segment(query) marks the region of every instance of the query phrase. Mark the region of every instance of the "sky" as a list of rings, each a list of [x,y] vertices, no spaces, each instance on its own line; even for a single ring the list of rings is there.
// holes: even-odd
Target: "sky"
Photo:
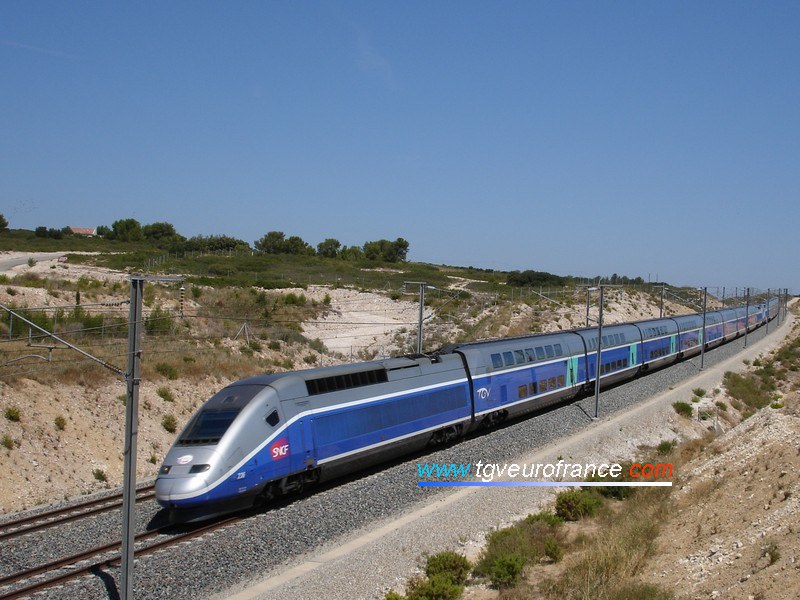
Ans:
[[[529,269],[586,277],[617,274],[685,285],[800,289],[797,233],[800,217],[800,2],[446,1],[205,2],[59,2],[4,0],[0,5],[0,211],[14,228],[111,225],[117,219],[172,223],[182,235],[229,235],[252,243],[273,229],[301,237],[312,245],[333,237],[347,245],[403,237],[410,242],[410,261],[508,270]]]

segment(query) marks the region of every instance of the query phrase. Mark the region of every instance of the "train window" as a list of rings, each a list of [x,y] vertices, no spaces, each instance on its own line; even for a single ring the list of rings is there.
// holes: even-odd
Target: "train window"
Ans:
[[[544,360],[545,358],[545,352],[543,348],[541,347],[536,347],[535,352],[536,350],[536,355],[538,360]]]
[[[269,425],[273,427],[277,425],[279,423],[280,419],[277,410],[273,410],[266,418],[266,421]]]
[[[547,345],[546,347],[545,345],[545,350],[547,357],[548,358],[552,358],[554,357],[554,353],[553,348],[551,345]]]
[[[555,344],[554,347],[555,352],[556,356],[562,356],[563,354],[562,348],[561,344]]]
[[[503,367],[503,361],[501,355],[498,353],[491,355],[492,363],[492,364],[495,369],[498,369]]]
[[[536,394],[537,392],[537,386],[536,382],[532,382],[529,386],[529,394],[532,396]]]
[[[556,387],[556,379],[553,377],[552,377],[548,379],[548,388],[551,389],[555,389]]]
[[[526,348],[525,350],[526,358],[528,362],[534,362],[536,359],[534,351],[532,348]]]
[[[539,381],[539,392],[543,392],[548,390],[547,382],[548,381],[544,379]]]
[[[241,411],[240,407],[231,409],[209,409],[203,410],[197,414],[188,427],[186,432],[178,442],[182,444],[214,444],[218,442]]]
[[[629,365],[629,363],[628,358],[624,358],[626,359],[623,359],[623,368],[627,368]]]
[[[522,350],[518,350],[514,351],[514,352],[517,365],[518,364],[524,364],[526,361],[524,353]]]
[[[388,378],[386,370],[381,368],[368,371],[362,371],[330,376],[306,381],[307,390],[309,395],[316,395],[364,386],[387,382]]]
[[[521,399],[527,397],[528,393],[528,386],[526,385],[522,385],[518,387],[518,398]]]
[[[514,357],[512,352],[508,351],[510,352],[504,352],[503,355],[505,366],[513,366],[515,363]]]
[[[622,333],[621,335],[620,333],[621,343],[626,343],[626,337],[624,333]]]
[[[617,360],[617,363],[616,368],[619,369],[623,368],[623,362],[620,358],[620,360]]]
[[[614,334],[614,338],[615,344],[619,345],[622,343],[619,334]]]
[[[557,379],[557,383],[558,387],[564,387],[565,385],[565,379],[564,375],[559,375]]]

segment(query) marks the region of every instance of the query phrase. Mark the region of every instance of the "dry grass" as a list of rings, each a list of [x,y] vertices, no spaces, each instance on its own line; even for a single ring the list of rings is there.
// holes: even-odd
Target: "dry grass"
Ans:
[[[582,551],[567,559],[567,565],[558,581],[547,582],[544,587],[551,598],[597,600],[616,598],[627,588],[635,584],[634,578],[654,552],[660,523],[665,517],[669,509],[669,491],[662,488],[643,488],[627,501],[625,509],[616,513],[609,513],[601,517],[601,526]]]

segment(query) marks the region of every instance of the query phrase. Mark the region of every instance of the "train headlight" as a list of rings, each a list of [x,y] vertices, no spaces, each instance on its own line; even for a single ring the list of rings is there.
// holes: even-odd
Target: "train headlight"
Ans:
[[[192,466],[190,470],[190,474],[193,474],[205,472],[209,470],[211,465],[207,464],[202,464],[200,465],[196,465]]]
[[[171,466],[165,465],[163,465],[160,470],[159,473],[160,474],[167,474],[170,472]]]

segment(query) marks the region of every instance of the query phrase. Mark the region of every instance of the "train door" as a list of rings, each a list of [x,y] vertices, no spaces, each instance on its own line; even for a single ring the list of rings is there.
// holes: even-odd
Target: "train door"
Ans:
[[[289,429],[288,444],[287,452],[290,472],[294,473],[305,469],[306,447],[306,437],[309,435],[305,432],[309,427],[309,417],[296,421]]]

